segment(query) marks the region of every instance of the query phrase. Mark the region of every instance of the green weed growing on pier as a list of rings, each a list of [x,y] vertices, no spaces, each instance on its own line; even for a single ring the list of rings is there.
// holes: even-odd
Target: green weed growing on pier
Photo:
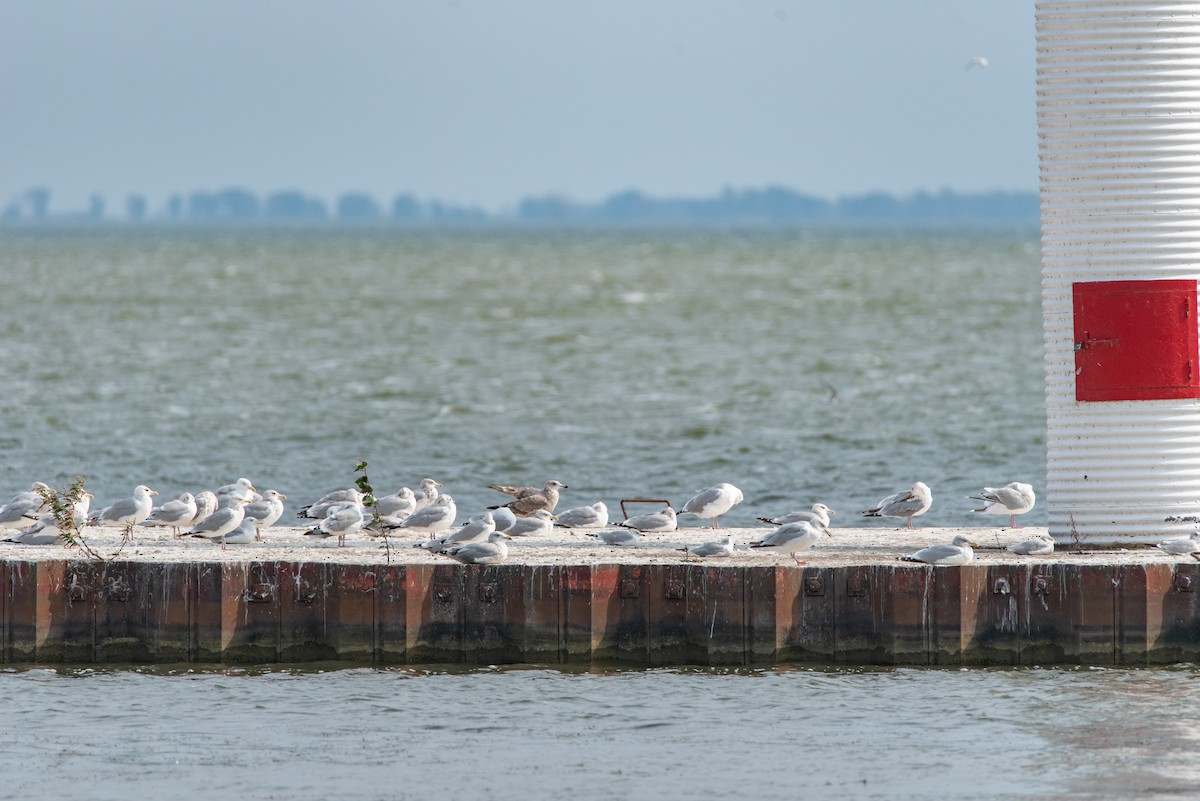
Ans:
[[[378,532],[383,539],[387,561],[390,565],[391,557],[390,539],[383,530],[381,517],[378,502],[366,471],[368,464],[365,460],[360,460],[353,471],[359,474],[354,483],[363,495],[363,505],[371,511],[371,519],[369,524],[365,527]]]
[[[85,487],[86,477],[81,475],[75,477],[71,483],[58,490],[48,487],[40,487],[38,491],[54,520],[61,537],[70,547],[78,548],[91,558],[101,562],[106,560],[88,544],[82,532],[82,524],[75,512],[76,506],[87,493]]]

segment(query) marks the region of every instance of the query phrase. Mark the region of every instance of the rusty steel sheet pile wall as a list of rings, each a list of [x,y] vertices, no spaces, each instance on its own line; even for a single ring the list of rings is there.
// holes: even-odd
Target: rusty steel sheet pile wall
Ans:
[[[206,563],[60,561],[0,561],[0,661],[7,663],[292,663],[333,660],[381,664],[622,663],[646,666],[790,663],[903,665],[1161,664],[1200,659],[1199,564],[993,564],[946,568],[900,565],[838,567],[716,566],[709,564],[631,564],[466,566],[447,564],[354,565],[299,562]]]

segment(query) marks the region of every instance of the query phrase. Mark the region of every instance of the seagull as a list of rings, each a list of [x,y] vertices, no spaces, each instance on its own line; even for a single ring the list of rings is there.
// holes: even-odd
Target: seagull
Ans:
[[[152,497],[159,493],[143,485],[139,485],[134,489],[133,496],[119,501],[101,510],[88,521],[93,525],[101,525],[107,523],[124,527],[123,540],[130,539],[133,527],[143,521],[151,514],[153,507]]]
[[[48,485],[38,482],[34,482],[32,490],[16,494],[7,504],[0,506],[0,527],[15,528],[24,528],[28,526],[30,518],[45,510],[46,502],[41,493],[41,488],[48,492],[53,492]]]
[[[978,547],[966,535],[955,535],[951,543],[934,545],[923,548],[911,555],[899,557],[900,560],[943,566],[955,566],[968,564],[974,559],[974,553],[972,547]]]
[[[821,533],[831,536],[827,530],[807,521],[797,521],[782,526],[757,542],[749,544],[751,548],[768,548],[778,552],[791,554],[793,559],[799,564],[803,564],[795,554],[799,551],[811,549],[818,541]]]
[[[559,490],[570,488],[557,480],[551,479],[546,482],[542,490],[523,495],[508,503],[501,505],[508,508],[518,517],[529,517],[541,508],[553,513],[559,499]],[[518,488],[506,487],[506,489],[513,489],[524,490],[530,488]],[[502,485],[489,485],[494,489]],[[488,508],[495,509],[500,508],[500,505]]]
[[[221,537],[208,537],[213,543],[220,541],[222,548],[229,544],[249,544],[257,540],[257,520],[246,514],[240,523],[233,529]]]
[[[160,506],[154,507],[144,522],[147,525],[152,524],[169,526],[177,539],[180,535],[180,528],[185,525],[191,527],[193,520],[196,516],[197,510],[196,498],[190,493],[184,492],[179,497]]]
[[[457,509],[452,497],[447,494],[440,494],[432,505],[415,512],[394,526],[384,526],[385,532],[389,531],[419,533],[426,533],[432,536],[440,532],[446,531],[452,527],[457,514]]]
[[[518,518],[505,532],[511,536],[539,536],[551,533],[556,519],[552,513],[544,509],[539,509],[530,516]]]
[[[195,495],[196,513],[191,522],[189,527],[193,527],[201,521],[213,513],[218,507],[218,501],[215,493],[209,490],[205,490]]]
[[[756,518],[760,521],[774,525],[780,526],[795,522],[807,522],[827,529],[830,524],[830,517],[837,513],[823,503],[816,503],[811,507],[811,511],[795,511],[772,518],[762,517]]]
[[[348,503],[355,505],[360,505],[363,498],[362,494],[356,487],[332,492],[323,497],[315,503],[301,508],[297,516],[303,518],[319,520],[323,518],[333,506]]]
[[[502,563],[508,556],[508,548],[505,540],[511,539],[506,533],[493,531],[485,542],[475,542],[455,547],[446,551],[446,555],[464,564],[475,564],[486,565]]]
[[[483,542],[495,531],[495,522],[491,512],[487,511],[482,515],[470,518],[467,523],[456,531],[439,539],[427,540],[413,545],[437,553],[443,553],[451,548],[474,542]]]
[[[602,542],[611,546],[619,546],[637,544],[641,540],[641,535],[636,529],[622,529],[620,530],[607,530],[595,532],[591,531],[584,532],[589,536],[597,537]]]
[[[215,492],[219,506],[227,504],[226,498],[231,498],[255,502],[261,499],[252,483],[248,478],[242,477],[232,484],[221,486]]]
[[[47,513],[40,515],[33,524],[21,530],[13,536],[1,541],[29,545],[45,545],[66,542],[65,538],[56,518],[53,514]]]
[[[1054,552],[1055,542],[1053,538],[1047,534],[1037,534],[1031,538],[1021,542],[1008,546],[1007,550],[1015,554],[1022,555],[1047,555]]]
[[[444,486],[431,478],[424,478],[420,483],[417,491],[414,493],[416,502],[414,512],[419,511],[432,505],[439,496],[439,488]]]
[[[733,485],[726,483],[721,483],[703,490],[686,502],[679,511],[679,515],[692,515],[710,520],[712,529],[719,529],[718,517],[726,513],[736,505],[742,502],[744,498],[742,491]]]
[[[690,556],[709,557],[732,557],[734,553],[734,543],[732,535],[727,535],[718,540],[706,542],[699,545],[691,546],[680,549]]]
[[[1186,537],[1176,538],[1165,540],[1155,544],[1155,547],[1169,554],[1178,555],[1187,555],[1200,553],[1200,529]]]
[[[606,505],[602,502],[598,502],[590,506],[584,506],[566,510],[556,515],[557,519],[556,525],[568,528],[603,528],[608,525],[609,515]]]
[[[245,516],[246,499],[236,499],[229,496],[231,505],[221,507],[196,525],[184,535],[206,538],[214,542],[220,541],[224,550],[224,537],[240,526]]]
[[[907,519],[907,528],[913,529],[912,518],[925,513],[931,507],[932,497],[929,487],[922,482],[918,481],[913,486],[909,492],[898,492],[883,499],[874,507],[861,513],[866,516],[889,517],[902,517]]]
[[[332,536],[338,536],[338,547],[343,547],[347,536],[357,531],[363,526],[365,519],[361,505],[347,501],[340,504],[329,507],[326,514],[315,527],[304,532],[305,536],[317,536],[325,538]]]
[[[968,496],[969,499],[980,501],[984,504],[983,508],[971,510],[976,513],[995,514],[1010,514],[1010,527],[1017,528],[1015,520],[1016,515],[1027,513],[1035,506],[1036,498],[1033,488],[1030,484],[1018,482],[1012,482],[1001,488],[985,487],[977,496]]]
[[[989,66],[989,62],[987,58],[983,56],[975,56],[968,61],[964,66],[964,70],[969,70],[975,67],[985,69]]]
[[[376,510],[381,517],[394,517],[403,518],[416,511],[417,499],[414,491],[407,487],[401,487],[397,492],[377,499]]]
[[[514,525],[517,520],[516,515],[509,509],[505,507],[500,507],[492,511],[495,527],[497,531],[506,531]]]
[[[263,493],[261,500],[245,505],[245,515],[255,521],[255,539],[261,539],[260,531],[273,525],[281,518],[284,512],[284,506],[283,501],[288,497],[272,488]]]
[[[668,532],[677,530],[677,518],[675,510],[668,505],[662,511],[633,516],[622,522],[615,524],[625,528],[638,530],[643,533],[656,532]]]

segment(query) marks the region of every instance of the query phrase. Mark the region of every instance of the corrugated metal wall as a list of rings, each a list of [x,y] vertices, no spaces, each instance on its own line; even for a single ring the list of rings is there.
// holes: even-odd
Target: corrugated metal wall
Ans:
[[[1111,280],[1200,278],[1200,2],[1101,2],[1080,0],[1037,4],[1037,103],[1042,213],[1043,295],[1048,427],[1047,500],[1052,535],[1069,539],[1073,526],[1090,542],[1127,538],[1157,539],[1166,532],[1193,526],[1163,522],[1167,516],[1200,515],[1200,403],[1192,399],[1082,403],[1075,400],[1072,283]]]

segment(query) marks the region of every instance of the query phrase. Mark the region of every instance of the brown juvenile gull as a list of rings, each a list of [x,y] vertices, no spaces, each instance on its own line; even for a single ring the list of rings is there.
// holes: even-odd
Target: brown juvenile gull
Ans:
[[[557,480],[552,479],[547,481],[541,491],[519,497],[507,504],[489,507],[491,509],[506,507],[519,517],[529,517],[539,510],[544,510],[553,513],[559,499],[559,490],[570,488]],[[500,485],[492,485],[493,488]]]
[[[883,499],[874,508],[861,512],[865,516],[890,517],[901,517],[907,519],[907,528],[914,528],[912,518],[925,513],[930,508],[932,501],[931,489],[922,482],[918,481],[912,486],[911,490],[898,492]]]
[[[726,513],[736,505],[744,500],[743,492],[734,485],[727,483],[720,483],[701,491],[685,503],[677,514],[684,515],[691,515],[710,520],[712,529],[719,529],[718,517]]]
[[[1010,526],[1014,528],[1018,527],[1015,520],[1016,515],[1027,513],[1034,508],[1036,497],[1033,489],[1030,484],[1018,482],[1012,482],[1001,488],[985,487],[977,496],[968,496],[969,499],[984,502],[983,508],[971,510],[976,513],[995,514],[1010,514]]]

